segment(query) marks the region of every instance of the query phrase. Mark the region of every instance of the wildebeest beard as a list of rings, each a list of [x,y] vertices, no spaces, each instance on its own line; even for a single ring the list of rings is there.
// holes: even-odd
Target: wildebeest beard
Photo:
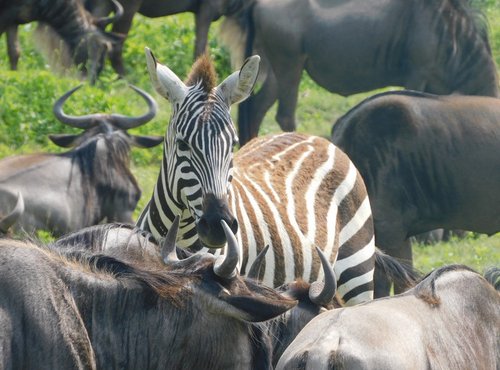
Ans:
[[[99,223],[103,219],[95,219],[102,215],[96,215],[105,198],[114,198],[116,192],[121,191],[128,194],[128,203],[131,204],[137,199],[131,199],[133,186],[138,187],[137,183],[128,166],[130,161],[130,146],[124,137],[115,134],[111,136],[107,135],[99,135],[87,141],[81,146],[66,154],[72,158],[72,165],[76,165],[81,170],[81,183],[83,195],[86,203],[85,209],[90,211],[84,213],[84,223],[88,225]],[[106,158],[99,158],[97,150],[101,142],[107,149],[99,151],[106,154]],[[115,171],[110,171],[111,167]],[[70,184],[72,180],[70,177]]]

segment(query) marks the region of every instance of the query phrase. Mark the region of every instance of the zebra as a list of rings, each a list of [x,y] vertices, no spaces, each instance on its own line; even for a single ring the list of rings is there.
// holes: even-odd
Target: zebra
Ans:
[[[226,241],[221,220],[225,222],[236,235],[240,249],[240,269],[243,274],[266,244],[270,246],[260,277],[264,284],[275,287],[298,278],[311,282],[322,278],[321,262],[313,250],[317,245],[333,265],[337,280],[337,297],[343,305],[353,305],[373,299],[373,277],[375,261],[374,230],[369,200],[363,180],[354,165],[344,153],[324,138],[296,133],[282,133],[255,139],[233,154],[233,150],[238,141],[235,128],[230,115],[230,106],[246,99],[251,92],[258,74],[260,58],[255,55],[246,60],[240,71],[234,72],[217,86],[213,64],[208,56],[201,56],[193,66],[185,84],[169,68],[157,62],[151,50],[146,48],[147,65],[154,88],[172,104],[172,114],[165,137],[163,158],[158,179],[151,198],[139,217],[137,226],[159,238],[165,236],[177,214],[181,217],[178,241],[178,247],[200,250],[224,247]]]

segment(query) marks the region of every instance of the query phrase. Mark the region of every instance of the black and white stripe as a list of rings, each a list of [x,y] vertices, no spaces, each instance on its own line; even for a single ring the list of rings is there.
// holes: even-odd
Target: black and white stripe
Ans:
[[[182,84],[181,99],[175,100],[178,91],[168,91],[162,86],[158,87],[158,80],[165,84],[165,68],[154,60],[154,71],[160,78],[151,77],[157,90],[172,101],[173,109],[172,117],[166,134],[162,167],[152,198],[138,221],[138,226],[153,233],[157,237],[164,236],[178,213],[181,217],[178,245],[185,248],[201,246],[196,226],[203,214],[204,198],[210,193],[221,199],[227,199],[227,205],[231,213],[238,221],[237,239],[242,249],[240,266],[243,274],[265,244],[271,246],[265,258],[265,266],[260,273],[264,283],[274,286],[300,278],[310,282],[322,277],[321,262],[312,250],[317,245],[332,262],[338,281],[338,296],[347,306],[373,299],[374,242],[372,218],[369,202],[364,184],[357,170],[345,154],[325,139],[293,133],[269,136],[257,139],[246,145],[233,156],[232,150],[236,137],[227,102],[228,87],[225,83],[206,91],[200,83],[188,87]],[[149,59],[150,74],[153,63]],[[246,71],[244,65],[240,77]]]

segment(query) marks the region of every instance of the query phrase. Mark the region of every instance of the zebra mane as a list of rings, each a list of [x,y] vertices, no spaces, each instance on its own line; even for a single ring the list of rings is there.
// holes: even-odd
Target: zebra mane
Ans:
[[[190,72],[186,81],[186,85],[189,86],[200,84],[204,91],[208,93],[216,86],[217,82],[217,75],[211,59],[207,54],[203,54],[197,59],[192,68]]]

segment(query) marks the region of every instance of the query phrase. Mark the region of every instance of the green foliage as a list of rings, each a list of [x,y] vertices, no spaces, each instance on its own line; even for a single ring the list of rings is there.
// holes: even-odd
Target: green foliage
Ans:
[[[451,241],[438,243],[434,245],[417,245],[413,247],[415,258],[415,266],[424,272],[428,272],[435,268],[439,267],[446,264],[459,263],[464,264],[482,273],[490,266],[500,267],[500,234],[489,237],[485,235],[475,235],[471,233],[465,238],[461,239],[454,237]]]

